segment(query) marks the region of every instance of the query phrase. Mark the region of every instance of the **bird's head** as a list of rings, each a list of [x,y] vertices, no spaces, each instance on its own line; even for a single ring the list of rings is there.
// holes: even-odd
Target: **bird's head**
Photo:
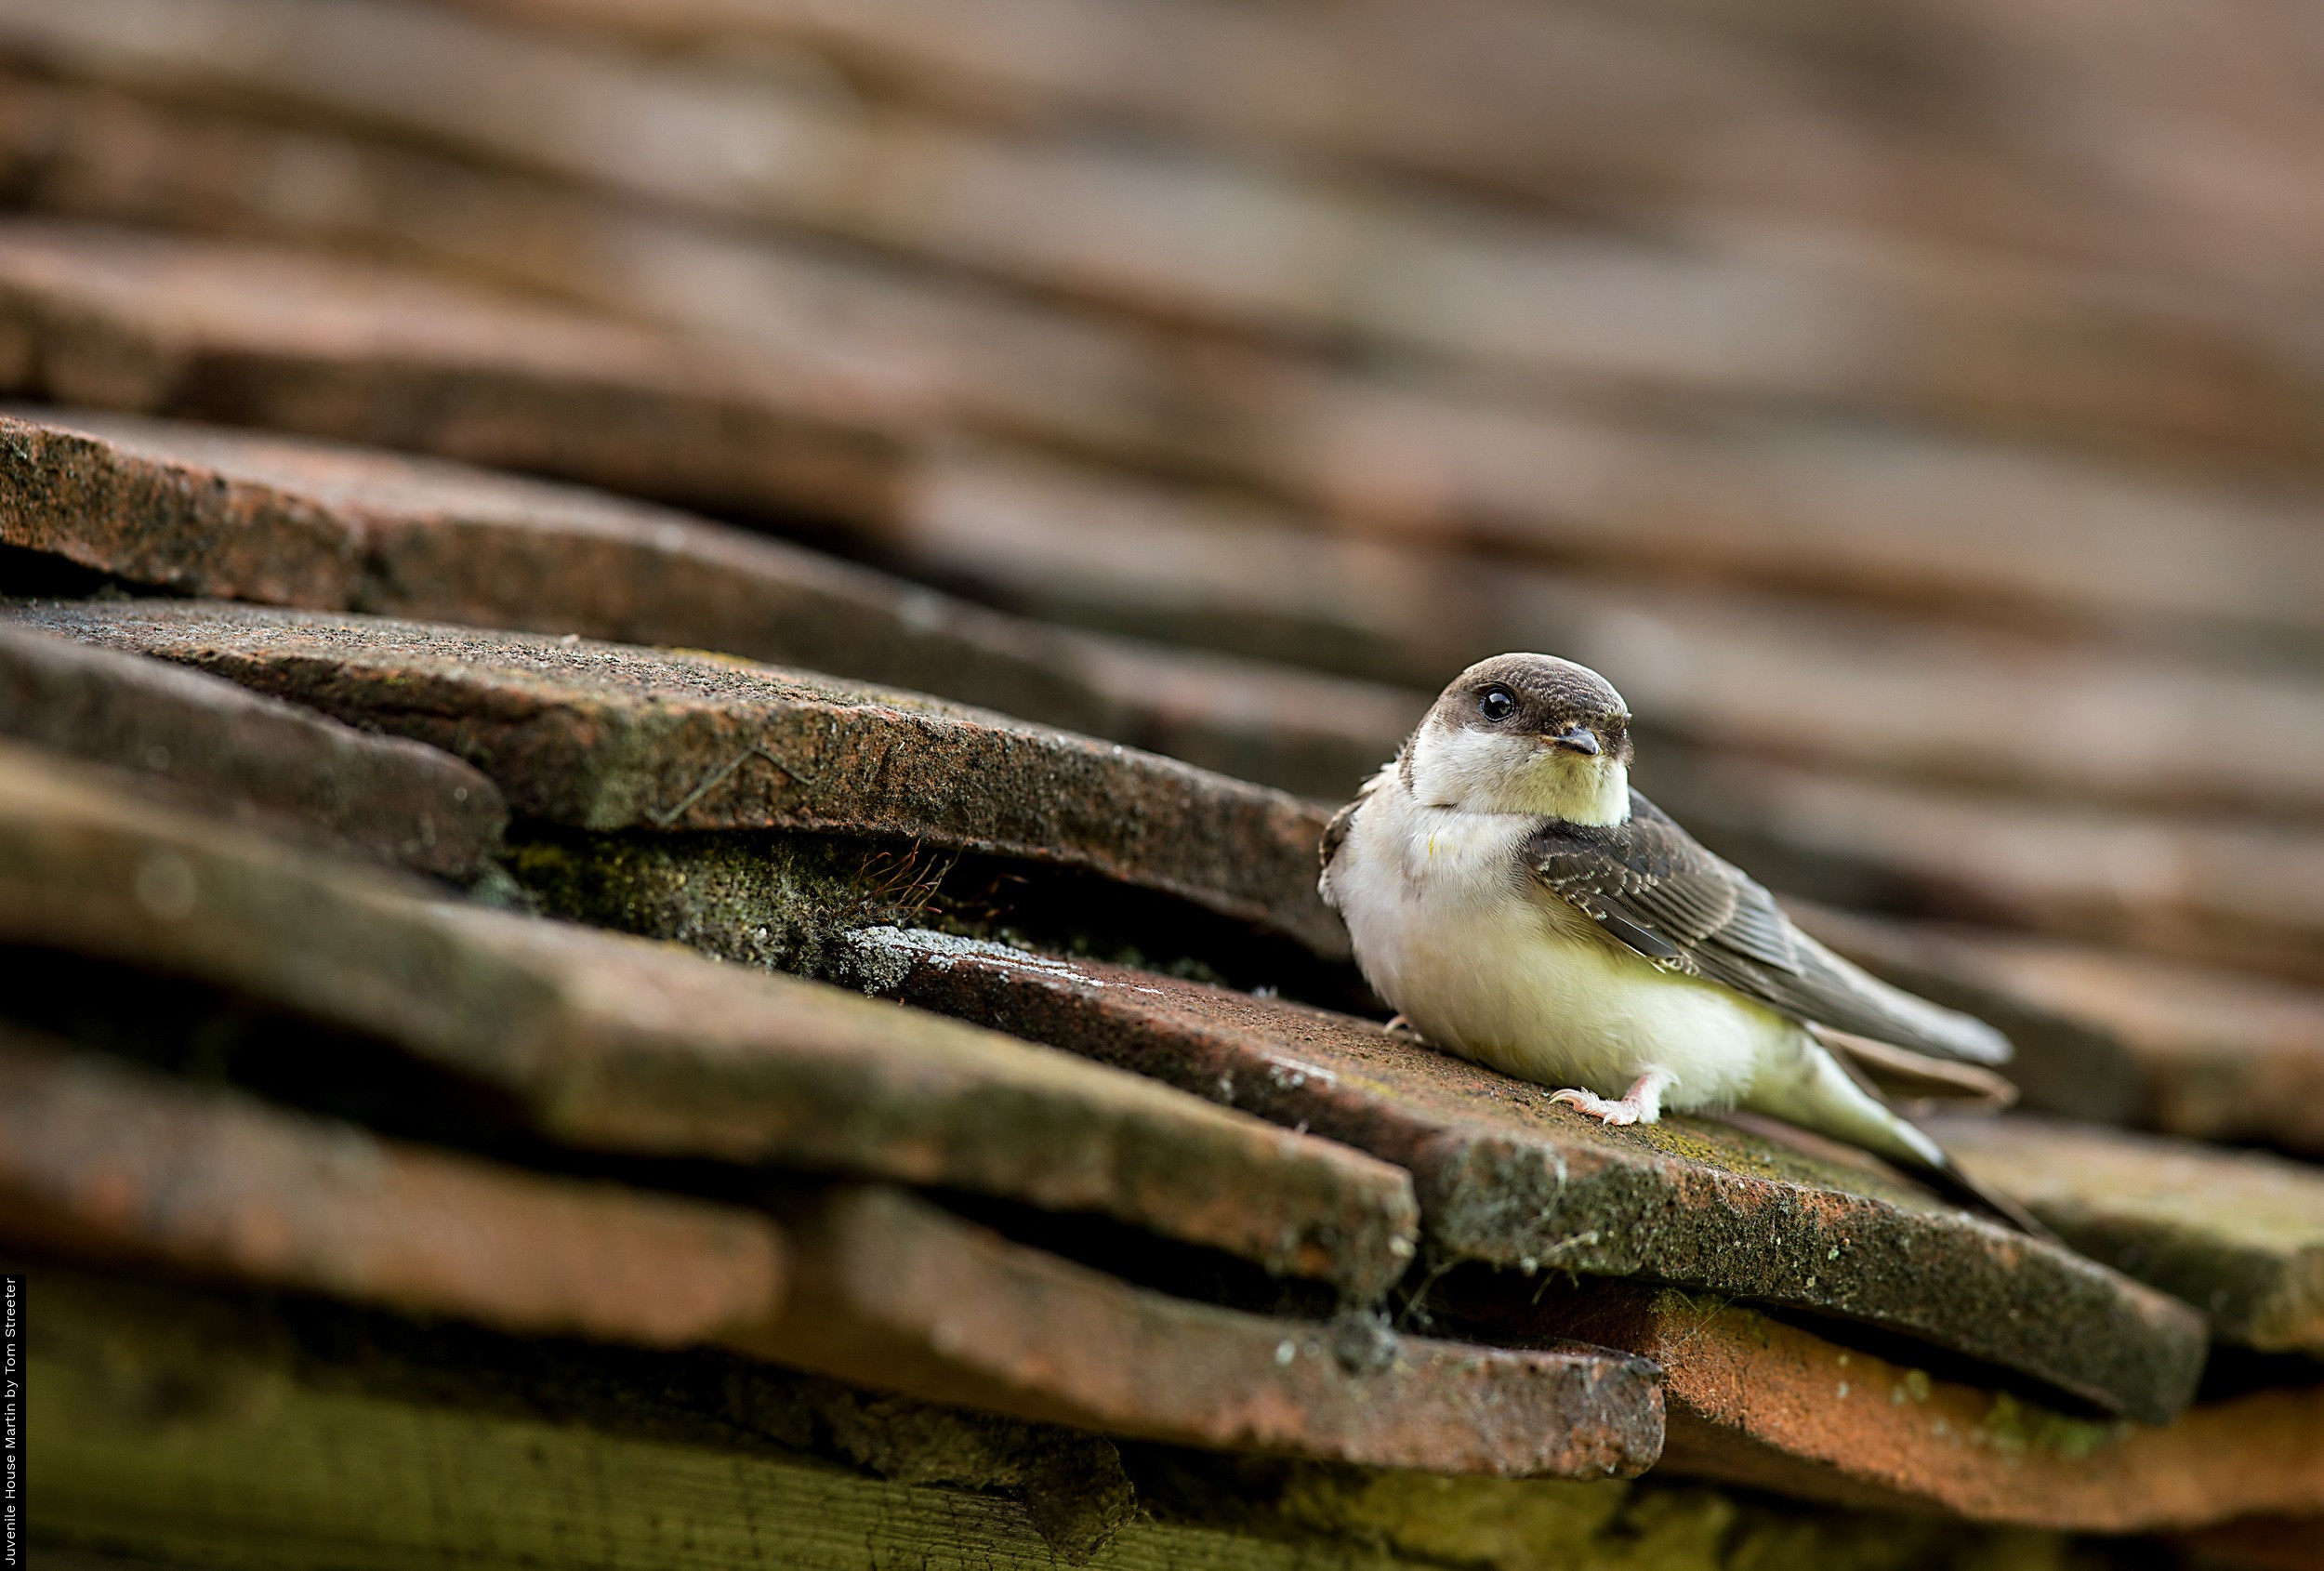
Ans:
[[[1486,812],[1552,816],[1577,824],[1611,825],[1630,816],[1628,768],[1631,756],[1629,710],[1619,693],[1597,673],[1578,664],[1544,654],[1511,653],[1470,667],[1446,689],[1407,746],[1401,767],[1406,784],[1424,803]]]

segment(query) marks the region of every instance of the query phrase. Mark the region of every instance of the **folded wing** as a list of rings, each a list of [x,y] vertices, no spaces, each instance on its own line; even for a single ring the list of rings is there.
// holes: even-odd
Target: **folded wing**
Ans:
[[[1646,799],[1633,791],[1631,820],[1604,827],[1551,822],[1525,847],[1528,864],[1543,888],[1585,912],[1615,937],[1645,957],[1685,972],[1723,984],[1789,1017],[1941,1057],[1988,1064],[2007,1062],[2012,1050],[2008,1038],[1980,1020],[1929,1002],[1870,976],[1797,929],[1761,884],[1703,847]]]

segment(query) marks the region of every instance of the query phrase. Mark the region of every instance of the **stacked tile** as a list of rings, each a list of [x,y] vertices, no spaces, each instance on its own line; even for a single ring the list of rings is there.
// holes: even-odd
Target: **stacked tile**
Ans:
[[[1608,1355],[1499,1353],[1405,1337],[1383,1359],[1412,1396],[1373,1385],[1331,1401],[1329,1369],[1382,1359],[1285,1322],[1139,1291],[878,1186],[769,1195],[766,1213],[525,1177],[506,1163],[529,1140],[646,1157],[785,1162],[1101,1210],[1202,1244],[1374,1291],[1398,1270],[1398,1238],[1352,1215],[1308,1237],[1250,1209],[1300,1189],[1287,1170],[1236,1172],[1224,1149],[1129,1155],[1090,1089],[1036,1114],[1023,1076],[1063,1074],[937,1031],[934,1058],[906,1069],[918,1027],[837,991],[796,993],[680,957],[411,894],[353,870],[136,801],[63,766],[13,759],[10,939],[218,987],[388,1046],[434,1076],[494,1090],[501,1128],[460,1131],[500,1163],[442,1156],[227,1102],[26,1043],[16,1074],[18,1242],[302,1287],[521,1327],[715,1343],[954,1403],[1120,1433],[1440,1467],[1587,1468],[1605,1456],[1540,1455],[1545,1432],[1571,1446],[1583,1433],[1539,1360],[1595,1358],[1582,1387],[1604,1405]],[[1877,1325],[2096,1407],[2160,1423],[2188,1398],[2201,1345],[2192,1314],[2076,1256],[2007,1235],[1895,1185],[1711,1125],[1601,1134],[1525,1088],[1462,1068],[1350,1017],[907,927],[832,932],[821,964],[853,982],[1137,1068],[1261,1115],[1362,1144],[1412,1170],[1436,1272],[1462,1263],[1433,1313],[1445,1328],[1524,1345],[1570,1329],[1531,1278],[1542,1269],[1651,1275]],[[1033,751],[1025,784],[990,794],[1066,805],[1089,756],[998,718],[721,661],[362,618],[121,601],[22,606],[14,641],[71,633],[50,662],[116,668],[124,646],[446,741],[472,755],[523,816],[588,835],[666,837],[678,880],[717,870],[703,836],[805,827],[862,841],[914,836],[1038,866],[1035,848],[971,825],[905,760],[947,729],[954,759],[990,738]],[[2179,1494],[2142,1503],[2140,1429],[2104,1425],[2066,1505],[2008,1508],[1915,1473],[1875,1479],[1897,1496],[2053,1527],[2197,1526],[2220,1515],[2312,1508],[2301,1464],[2210,1489],[2208,1513]],[[696,1225],[748,1234],[742,1286],[692,1287],[685,1269],[598,1258],[588,1241],[627,1236],[591,1204],[707,1208]],[[1233,911],[1224,878],[1253,860],[1206,861],[1169,827],[1147,848],[1075,839],[1071,814],[1051,821],[1048,859]],[[498,1213],[524,1232],[525,1183],[580,1217],[551,1233],[583,1259],[541,1262],[546,1288],[489,1270]],[[684,744],[705,709],[753,725],[776,786],[769,792]],[[654,865],[602,838],[579,847],[627,911],[648,909]],[[661,754],[701,779],[683,815],[622,812],[658,794],[633,777]],[[2195,1453],[2251,1416],[2208,1405],[2175,1421],[2165,1459]],[[716,903],[729,929],[814,910],[795,887],[755,907]],[[1109,796],[1127,802],[1161,764],[1108,750]],[[1249,1407],[1252,1380],[1310,1374],[1327,1389]],[[1481,1412],[1495,1412],[1525,1460],[1474,1453]],[[296,1087],[254,1052],[226,1069],[255,1090]],[[1860,1504],[1882,1491],[1827,1487],[1804,1463],[1790,1488]],[[1270,794],[1177,771],[1182,785],[1264,806]],[[606,1309],[626,1272],[659,1284],[646,1305]],[[1763,1482],[1710,1441],[1695,1470]],[[845,761],[854,732],[888,761],[869,781]],[[1971,1380],[1944,1410],[2010,1402]],[[1442,1430],[1471,1454],[1395,1450]],[[1764,1445],[1744,1415],[1730,1419],[1728,1451]],[[1181,1120],[1201,1103],[1155,1089],[1146,1099]],[[448,1255],[429,1214],[467,1218]],[[927,817],[900,826],[896,793]],[[375,1122],[416,1118],[374,1101]],[[1655,1342],[1668,1370],[1692,1355]]]
[[[436,260],[657,323],[688,347],[674,362],[628,332],[586,351],[588,397],[547,398],[545,362],[480,366],[494,335],[461,333],[463,377],[551,407],[562,441],[484,417],[441,364],[399,396],[372,383],[320,399],[272,345],[191,350],[129,274],[196,268],[112,233],[25,231],[9,251],[25,387],[56,396],[268,422],[521,463],[806,528],[1020,610],[1427,688],[1471,655],[1547,642],[1610,669],[1662,736],[1657,782],[1724,847],[1750,851],[1804,888],[2313,979],[2314,726],[2316,389],[2276,285],[2124,240],[2123,215],[2056,193],[2058,149],[2016,125],[1996,145],[1871,110],[1843,91],[1820,33],[1569,18],[1479,0],[1423,27],[1387,2],[1331,20],[1259,21],[1194,0],[1098,8],[1072,0],[988,0],[972,26],[884,4],[840,23],[818,7],[204,0],[164,39],[130,6],[0,8],[0,49],[27,72],[5,118],[19,188],[43,208]],[[1994,108],[1993,51],[2070,58],[2093,106],[2115,89],[2080,44],[1953,13],[1861,27],[1866,46]],[[1717,125],[1723,148],[1847,147],[1860,179],[1703,218],[1687,200],[1740,201],[1671,125]],[[1963,864],[1949,844],[1964,816],[2074,851]],[[2126,180],[2159,225],[2219,234],[2225,219],[2167,179]],[[206,263],[303,301],[293,258],[232,252]],[[1539,108],[1539,80],[1597,82],[1589,135]],[[2152,744],[2154,706],[2203,712],[2213,746]],[[1631,178],[1660,193],[1617,226],[1576,218]],[[1305,788],[1352,773],[1338,749],[1271,777]],[[1194,93],[1124,61],[1204,60]],[[1658,80],[1691,109],[1676,122],[1632,97]],[[1564,148],[1512,168],[1497,135]],[[1657,123],[1627,153],[1602,127]],[[241,367],[186,379],[187,352]],[[1503,86],[1447,92],[1465,70]],[[1206,737],[1139,737],[1202,753]]]
[[[1513,1353],[1192,1304],[985,1232],[891,1187],[897,1180],[1108,1215],[1209,1248],[1375,1293],[1409,1256],[1387,1168],[1289,1132],[1253,1144],[1254,1126],[1169,1091],[859,999],[459,904],[132,798],[86,772],[21,753],[8,759],[7,937],[20,944],[208,987],[344,1034],[331,1093],[360,1078],[378,1138],[245,1101],[319,1093],[262,1050],[224,1054],[241,1102],[66,1053],[30,1035],[11,1059],[16,1243],[456,1314],[501,1327],[716,1345],[969,1406],[1120,1434],[1444,1469],[1584,1472],[1646,1459],[1618,1398],[1647,1370],[1600,1353]],[[2189,1397],[2202,1341],[2191,1313],[2086,1261],[1717,1125],[1602,1136],[1527,1089],[1468,1071],[1348,1017],[905,927],[838,931],[822,963],[856,982],[1141,1069],[1261,1115],[1357,1142],[1411,1169],[1435,1267],[1484,1266],[1446,1288],[1441,1327],[1523,1346],[1564,1332],[1532,1314],[1542,1288],[1497,1286],[1489,1270],[1647,1274],[1873,1323],[2100,1408],[2159,1424]],[[991,797],[1067,805],[1089,757],[1013,723],[889,693],[808,686],[795,674],[597,644],[205,605],[44,602],[16,612],[16,642],[71,633],[50,661],[111,673],[121,645],[446,740],[472,755],[522,815],[584,834],[667,837],[684,875],[709,869],[703,837],[803,826],[865,842],[895,837],[896,792],[928,816],[914,835],[1037,867],[1034,847],[945,822],[957,811],[906,762],[917,746],[964,758],[989,739],[1032,752],[1024,784],[991,781]],[[1145,848],[1075,839],[1071,812],[1050,827],[1049,858],[1230,911],[1229,872],[1169,829]],[[841,1170],[889,1182],[759,1192],[764,1211],[658,1195],[677,1157]],[[2038,1519],[2051,1526],[2197,1526],[2213,1516],[2130,1501],[2143,1453],[2105,1451],[2082,1506]],[[706,709],[757,727],[774,797],[684,745]],[[543,1142],[629,1157],[628,1186],[525,1175]],[[704,778],[684,815],[621,813],[660,753]],[[2214,1494],[2222,1514],[2309,1507],[2295,1472]],[[1112,797],[1125,801],[1161,763],[1106,750]],[[165,1068],[186,1060],[131,1015],[111,1032]],[[1271,794],[1178,770],[1179,783],[1264,807]],[[759,910],[719,905],[730,924],[806,912],[796,892]],[[887,761],[869,781],[845,760],[854,733]],[[637,879],[640,858],[601,848],[601,880]],[[189,1481],[178,1463],[137,1482],[154,1499]],[[490,1263],[533,1235],[527,1278]],[[2237,1420],[2205,1407],[2175,1422],[2200,1434]],[[419,1134],[481,1148],[469,1158],[411,1145]],[[483,1094],[465,1126],[428,1111]],[[123,1463],[91,1450],[84,1491]],[[157,1007],[186,1036],[182,997]],[[157,1504],[166,1535],[195,1532]]]
[[[662,1349],[712,1349],[1034,1423],[1171,1443],[1445,1472],[1589,1477],[1636,1473],[1659,1449],[1661,1410],[1652,1365],[1597,1348],[1496,1348],[1400,1334],[1361,1312],[1414,1256],[1410,1180],[1393,1166],[1076,1059],[866,999],[449,897],[444,889],[154,798],[120,772],[13,744],[0,748],[0,954],[9,973],[0,1156],[7,1246],[32,1272],[38,1329],[73,1260],[108,1269],[86,1293],[120,1314],[152,1296],[144,1273],[290,1291],[538,1336]],[[166,1552],[201,1531],[260,1532],[259,1519],[205,1523],[172,1501],[184,1458],[106,1410],[65,1355],[34,1429],[99,1434],[59,1470],[46,1532]],[[1324,1288],[1309,1316],[1235,1308],[1136,1285],[1045,1247],[1029,1218],[1053,1215],[1086,1237],[1159,1236],[1227,1275]],[[92,688],[152,681],[138,662],[64,643],[42,654]],[[185,711],[244,718],[255,701],[226,682],[162,669]],[[412,746],[310,719],[305,755],[370,746],[401,760]]]
[[[1949,4],[1721,15],[1470,0],[1253,9],[1202,1],[194,0],[0,0],[0,1189],[53,1318],[33,1347],[51,1540],[153,1559],[296,1564],[921,1561],[1479,1564],[1738,1564],[1877,1538],[1966,1564],[2036,1533],[2178,1534],[2194,1553],[2255,1564],[2324,1519],[2324,1156],[2321,384],[2300,343],[2319,249],[2298,179],[2324,137],[2304,57],[2273,18],[2189,30],[2166,0],[2107,21]],[[1613,1131],[1381,1028],[1311,876],[1320,819],[1469,658],[1544,646],[1601,667],[1637,706],[1647,787],[1868,967],[2008,1028],[2028,1117],[1945,1123],[1970,1172],[2039,1213],[2064,1246],[2004,1231],[1851,1154],[1746,1119]],[[1908,1063],[1867,1061],[1901,1095],[1990,1089]]]

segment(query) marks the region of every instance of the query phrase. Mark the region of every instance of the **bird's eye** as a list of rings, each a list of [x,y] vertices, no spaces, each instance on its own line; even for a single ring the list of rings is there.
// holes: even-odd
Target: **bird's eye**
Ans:
[[[1497,721],[1509,718],[1515,710],[1517,706],[1512,695],[1505,689],[1496,687],[1487,690],[1482,696],[1480,702],[1481,712],[1488,719]]]

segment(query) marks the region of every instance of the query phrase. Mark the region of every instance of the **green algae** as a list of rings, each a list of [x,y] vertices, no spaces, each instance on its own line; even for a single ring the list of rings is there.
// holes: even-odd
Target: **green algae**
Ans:
[[[1157,913],[1151,896],[1119,891],[1112,902],[1083,897],[1079,876],[964,857],[915,844],[785,832],[582,833],[528,824],[513,834],[503,865],[525,899],[546,915],[683,944],[712,957],[829,981],[852,978],[851,934],[874,927],[911,927],[1010,944],[1068,958],[1098,960],[1203,983],[1225,984],[1227,973],[1184,945],[1215,948],[1238,935],[1216,930],[1213,918],[1184,918],[1194,936],[1173,930],[1173,913]],[[1089,920],[1058,919],[1056,912],[1087,906]],[[1076,898],[1048,898],[1043,884],[1063,884]]]
[[[2119,1421],[2098,1421],[2072,1417],[2021,1400],[2006,1392],[1996,1393],[1992,1406],[1981,1422],[1974,1437],[2007,1456],[2040,1452],[2073,1459],[2080,1459],[2122,1438],[2130,1426]]]

